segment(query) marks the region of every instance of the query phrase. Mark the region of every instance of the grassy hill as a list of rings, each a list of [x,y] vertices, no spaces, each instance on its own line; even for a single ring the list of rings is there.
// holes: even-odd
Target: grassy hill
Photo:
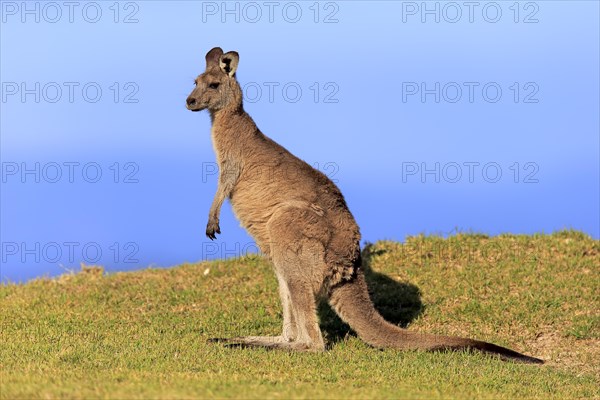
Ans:
[[[600,398],[600,242],[578,232],[564,231],[549,235],[504,235],[492,237],[462,233],[448,238],[418,236],[409,238],[404,244],[383,241],[365,247],[370,291],[377,307],[388,319],[411,330],[467,336],[494,342],[548,360],[544,366],[514,364],[472,353],[437,353],[381,351],[365,346],[325,305],[319,310],[329,350],[321,354],[292,353],[254,349],[231,349],[207,342],[208,338],[255,334],[279,334],[282,316],[274,276],[267,261],[258,256],[123,273],[104,274],[100,267],[85,267],[81,272],[52,279],[38,279],[22,285],[0,285],[0,325],[3,333],[0,349],[0,398],[226,398],[378,398],[407,396],[421,398]]]

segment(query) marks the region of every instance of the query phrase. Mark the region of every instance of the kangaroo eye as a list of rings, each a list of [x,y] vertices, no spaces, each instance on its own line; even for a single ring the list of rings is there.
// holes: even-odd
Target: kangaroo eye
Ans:
[[[210,89],[217,89],[219,87],[219,83],[210,83],[209,86]]]

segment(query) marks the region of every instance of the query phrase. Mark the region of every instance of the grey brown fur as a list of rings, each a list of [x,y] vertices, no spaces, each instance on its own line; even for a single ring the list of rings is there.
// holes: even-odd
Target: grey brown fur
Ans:
[[[469,339],[416,333],[398,327],[385,321],[374,307],[370,299],[361,265],[359,229],[339,189],[324,175],[263,134],[243,108],[241,88],[236,78],[239,55],[235,52],[224,53],[218,46],[206,54],[206,70],[195,79],[196,86],[187,100],[187,108],[192,111],[208,109],[212,122],[211,136],[219,168],[218,188],[210,209],[206,235],[213,240],[220,231],[219,222],[220,209],[225,199],[229,198],[236,216],[256,241],[262,252],[272,260],[279,284],[279,290],[283,308],[284,326],[282,335],[275,337],[240,337],[226,340],[229,344],[309,351],[321,351],[325,348],[316,313],[316,301],[319,296],[325,296],[333,308],[357,333],[368,344],[380,348],[436,350],[459,349],[474,349],[498,355],[506,359],[537,363],[542,361],[493,344]]]

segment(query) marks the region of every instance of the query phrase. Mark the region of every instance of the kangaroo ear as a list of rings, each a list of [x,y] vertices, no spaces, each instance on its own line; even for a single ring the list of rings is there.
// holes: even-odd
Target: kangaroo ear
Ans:
[[[236,51],[231,51],[221,55],[219,65],[220,69],[229,76],[232,77],[236,72],[238,66],[239,60],[239,55]]]
[[[219,47],[215,47],[209,51],[206,55],[205,57],[206,63],[206,67],[207,69],[212,66],[218,66],[220,58],[223,54],[223,50]]]

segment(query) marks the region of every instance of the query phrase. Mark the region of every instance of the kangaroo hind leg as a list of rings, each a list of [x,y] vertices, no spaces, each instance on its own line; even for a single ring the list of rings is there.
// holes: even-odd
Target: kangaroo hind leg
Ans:
[[[312,218],[314,214],[309,210],[294,207],[290,207],[275,213],[268,224],[269,233],[272,240],[270,244],[270,254],[278,280],[283,309],[284,319],[283,332],[281,336],[273,337],[238,337],[228,341],[233,345],[272,348],[305,351],[320,351],[325,349],[323,338],[319,327],[316,309],[316,296],[322,285],[325,270],[323,258],[324,250],[321,239],[312,234],[318,232],[322,235],[325,230],[321,229],[319,219]]]

